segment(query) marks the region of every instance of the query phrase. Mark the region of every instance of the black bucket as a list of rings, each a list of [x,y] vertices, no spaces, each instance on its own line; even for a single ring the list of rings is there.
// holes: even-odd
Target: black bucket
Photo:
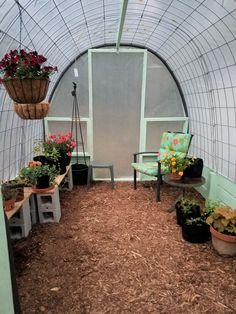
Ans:
[[[76,185],[83,185],[87,184],[88,170],[88,166],[84,164],[74,164],[73,163],[72,168],[73,184]]]

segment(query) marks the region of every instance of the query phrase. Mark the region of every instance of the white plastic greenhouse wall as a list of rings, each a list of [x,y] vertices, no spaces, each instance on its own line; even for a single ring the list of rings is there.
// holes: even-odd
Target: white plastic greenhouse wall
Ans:
[[[204,197],[218,199],[232,206],[236,206],[236,0],[230,0],[17,0],[0,0],[0,59],[11,50],[22,48],[28,51],[37,51],[47,57],[48,65],[58,66],[58,72],[52,76],[47,98],[50,102],[51,106],[48,116],[44,120],[24,120],[18,117],[13,110],[12,102],[2,84],[0,88],[0,181],[14,178],[33,156],[34,141],[56,131],[70,131],[73,99],[71,92],[73,88],[72,81],[78,85],[78,96],[87,160],[112,161],[115,167],[115,180],[131,180],[133,175],[131,165],[134,152],[148,150],[158,150],[162,131],[188,131],[194,135],[189,153],[204,160],[204,175],[207,183],[198,190]],[[7,299],[5,313],[13,313],[12,294],[4,290],[0,286],[0,300]],[[9,266],[0,253],[0,278],[9,283]],[[0,252],[4,251],[5,228],[0,228]],[[104,172],[97,172],[96,179],[106,179]],[[4,225],[2,212],[0,218],[0,227]],[[7,266],[4,273],[1,265]],[[78,69],[78,77],[75,73],[74,69]]]

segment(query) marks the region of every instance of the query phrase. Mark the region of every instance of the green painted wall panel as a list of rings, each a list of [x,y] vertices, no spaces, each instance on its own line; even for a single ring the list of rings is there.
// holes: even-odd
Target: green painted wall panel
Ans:
[[[4,214],[2,203],[1,192],[0,194],[0,313],[3,314],[14,314],[13,298],[12,293],[11,279],[10,270],[9,258],[7,242],[5,223]]]

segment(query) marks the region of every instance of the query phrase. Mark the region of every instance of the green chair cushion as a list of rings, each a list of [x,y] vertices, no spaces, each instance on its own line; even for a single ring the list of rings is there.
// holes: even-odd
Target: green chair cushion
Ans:
[[[133,163],[131,164],[133,168],[137,171],[150,176],[157,176],[158,172],[158,163],[156,162],[147,162],[143,163]],[[168,169],[165,166],[161,165],[161,174],[163,175],[167,173],[168,173]]]

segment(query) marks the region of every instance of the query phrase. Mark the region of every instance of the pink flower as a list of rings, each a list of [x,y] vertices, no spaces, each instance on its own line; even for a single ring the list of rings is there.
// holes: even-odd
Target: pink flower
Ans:
[[[66,155],[70,157],[71,157],[71,152],[67,152]]]
[[[178,139],[174,139],[173,142],[174,145],[177,145],[179,143]]]

